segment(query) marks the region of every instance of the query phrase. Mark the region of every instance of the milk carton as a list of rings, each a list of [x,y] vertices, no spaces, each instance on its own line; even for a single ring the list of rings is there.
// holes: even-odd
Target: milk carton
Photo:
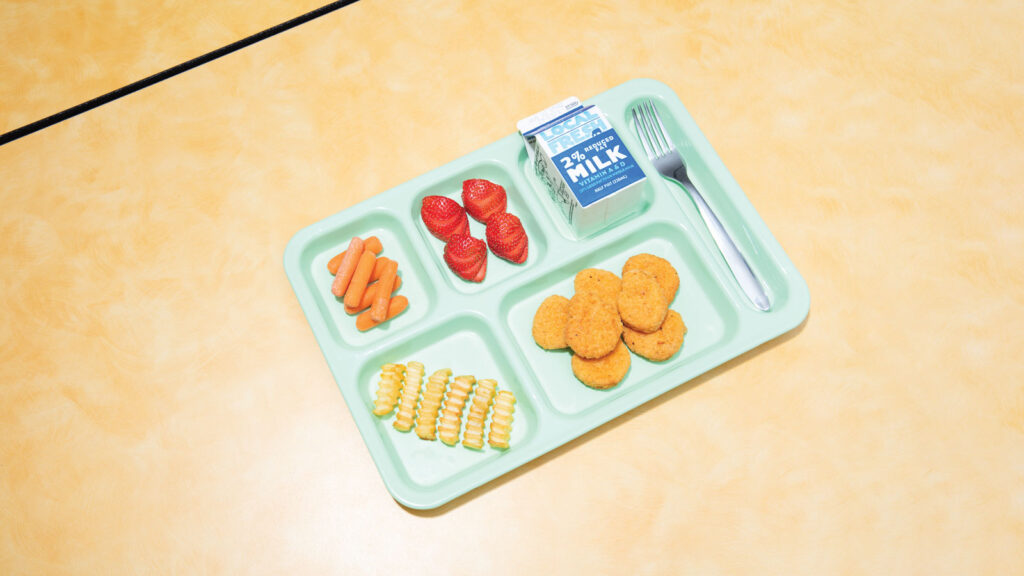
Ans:
[[[573,230],[580,236],[585,236],[635,211],[640,207],[642,186],[645,175],[602,111],[595,105],[583,106],[577,98],[569,98],[539,113],[518,122],[517,126],[525,142],[531,163]]]

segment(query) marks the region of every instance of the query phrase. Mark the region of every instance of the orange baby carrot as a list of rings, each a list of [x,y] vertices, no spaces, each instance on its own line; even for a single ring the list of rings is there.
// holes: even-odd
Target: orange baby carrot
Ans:
[[[342,261],[348,250],[343,251],[335,256],[328,262],[327,267],[328,271],[333,275],[336,275]]]
[[[380,254],[383,248],[383,247],[379,238],[375,236],[371,236],[365,240],[365,249],[369,250],[375,254]]]
[[[351,315],[362,311],[368,308],[370,308],[380,286],[380,282],[376,282],[369,284],[358,307],[354,308],[345,306],[345,312]],[[402,282],[400,276],[396,276],[392,290],[392,294],[400,287]]]
[[[372,252],[364,251],[359,260],[347,291],[345,292],[344,299],[345,306],[353,307],[358,306],[366,289],[375,263],[376,257]]]
[[[363,251],[364,243],[359,237],[353,237],[350,241],[350,243],[345,255],[339,265],[332,287],[332,292],[336,297],[341,298],[346,292],[351,281]]]
[[[408,305],[408,301],[406,297],[402,295],[398,295],[391,299],[388,309],[386,320],[390,320],[405,310]],[[368,310],[357,316],[356,327],[361,331],[365,331],[380,323],[374,322],[370,316],[371,312]]]
[[[379,257],[376,261],[370,278],[370,282],[374,282],[380,279],[381,276],[390,259],[383,257]]]
[[[381,322],[385,321],[387,317],[392,290],[397,274],[398,262],[391,260],[387,265],[378,283],[379,287],[371,306],[371,319],[375,322]]]
[[[364,241],[364,250],[369,250],[375,254],[379,254],[383,248],[379,238],[372,236]],[[327,266],[328,270],[332,275],[336,275],[342,261],[347,251],[347,250],[336,255],[328,262]]]

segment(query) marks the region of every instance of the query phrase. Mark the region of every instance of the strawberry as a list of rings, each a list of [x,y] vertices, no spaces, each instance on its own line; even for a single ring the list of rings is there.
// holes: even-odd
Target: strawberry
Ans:
[[[466,234],[453,234],[445,246],[444,253],[444,260],[452,271],[461,278],[473,282],[481,282],[486,275],[487,259],[487,247],[483,240],[478,239]]]
[[[465,210],[455,201],[449,198],[441,196],[427,196],[423,198],[421,209],[421,218],[430,232],[445,243],[455,234],[469,234],[469,225]]]
[[[515,263],[522,263],[527,259],[528,251],[528,238],[519,218],[509,213],[500,213],[493,216],[487,221],[486,230],[487,245],[494,254],[499,257]]]
[[[489,218],[495,214],[505,212],[507,203],[506,193],[503,187],[499,185],[484,179],[470,179],[463,181],[462,200],[467,212],[476,220],[486,224]]]

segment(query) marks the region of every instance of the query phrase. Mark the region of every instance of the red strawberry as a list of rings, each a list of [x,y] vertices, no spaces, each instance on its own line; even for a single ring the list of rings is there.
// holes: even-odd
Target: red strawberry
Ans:
[[[515,263],[522,263],[527,259],[528,251],[528,238],[519,218],[509,213],[501,213],[491,217],[487,222],[486,231],[487,244],[491,251],[497,256]]]
[[[481,282],[486,275],[487,259],[487,247],[484,241],[465,234],[454,234],[445,246],[444,253],[444,260],[452,271],[460,277],[470,282]]]
[[[430,232],[445,243],[455,234],[469,234],[469,225],[465,210],[455,201],[449,198],[441,196],[427,196],[423,198],[421,209],[421,218]]]
[[[507,203],[506,193],[503,187],[499,185],[484,179],[470,179],[463,181],[462,200],[467,212],[475,219],[486,224],[489,218],[495,214],[505,212]]]

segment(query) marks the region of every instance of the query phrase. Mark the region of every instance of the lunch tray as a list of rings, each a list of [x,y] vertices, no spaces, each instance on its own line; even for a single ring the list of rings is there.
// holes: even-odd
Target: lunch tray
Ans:
[[[399,503],[418,510],[437,507],[511,470],[741,354],[798,326],[810,311],[807,285],[674,93],[665,83],[638,78],[586,100],[601,107],[646,174],[639,210],[587,237],[576,236],[535,174],[521,137],[516,133],[302,229],[289,241],[284,258],[286,273],[331,370],[387,488]],[[545,351],[534,343],[531,330],[534,313],[548,295],[572,296],[574,274],[592,266],[619,273],[627,257],[644,252],[667,258],[678,271],[681,286],[670,308],[679,312],[689,329],[682,347],[670,360],[656,364],[633,354],[631,368],[621,384],[605,391],[588,388],[572,375],[569,351]],[[479,451],[419,439],[414,432],[401,433],[392,427],[394,414],[381,418],[371,413],[382,364],[423,362],[426,376],[441,368],[498,381],[498,388],[512,390],[517,400],[509,450],[485,447]],[[508,211],[520,217],[529,239],[529,258],[518,266],[488,253],[487,274],[482,284],[463,281],[445,266],[442,243],[428,232],[418,215],[423,196],[444,195],[461,202],[462,181],[482,177],[502,185],[508,193]],[[665,126],[686,160],[690,174],[764,284],[773,306],[766,313],[756,310],[737,285],[688,195],[678,185],[657,175],[634,134],[629,108],[646,97],[659,104]],[[352,236],[381,238],[384,256],[398,261],[403,282],[397,293],[408,297],[409,308],[392,320],[362,333],[332,293],[327,261],[346,248]],[[470,217],[471,235],[484,239],[484,226]]]

